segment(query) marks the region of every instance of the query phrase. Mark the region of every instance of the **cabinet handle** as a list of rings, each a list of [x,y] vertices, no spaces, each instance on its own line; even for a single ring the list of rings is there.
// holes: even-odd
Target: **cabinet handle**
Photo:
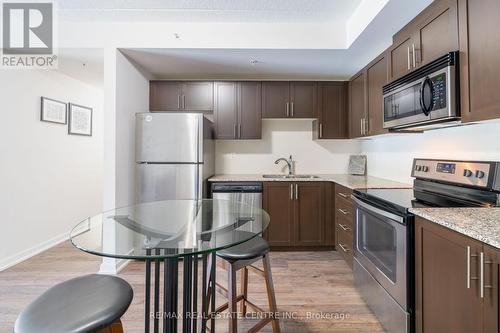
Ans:
[[[181,95],[178,95],[178,109],[181,109]]]
[[[186,107],[186,97],[187,96],[183,95],[183,109],[187,108]]]
[[[321,122],[319,125],[319,138],[322,138],[323,136],[323,126]]]
[[[413,64],[414,69],[416,66],[416,58],[415,45],[413,42],[412,46],[412,50]]]
[[[363,129],[364,125],[363,126],[364,123],[362,117],[360,120],[361,131],[361,135],[365,134],[364,133]]]
[[[345,253],[349,252],[349,249],[348,249],[343,245],[340,243],[338,244]]]
[[[238,124],[238,138],[241,138],[241,124],[242,123]]]
[[[407,50],[407,54],[408,68],[406,69],[411,70],[411,64],[410,51],[410,47],[408,46]]]
[[[293,200],[293,184],[290,184],[290,200]]]
[[[467,270],[466,272],[466,276],[467,282],[466,280],[467,289],[470,289],[470,282],[471,278],[470,265],[471,265],[470,261],[471,255],[470,250],[470,246],[467,246],[466,249],[466,254],[467,258],[466,263]]]
[[[291,102],[291,117],[295,116],[294,115],[294,102]]]
[[[344,198],[348,198],[348,195],[344,193],[340,192],[339,191],[338,195]]]
[[[339,226],[343,231],[347,231],[351,230],[350,228],[345,225],[341,224],[339,224]]]
[[[298,184],[295,184],[295,200],[298,200],[299,197]]]
[[[347,215],[350,213],[347,211],[339,208],[338,211],[340,211],[343,215]]]
[[[484,298],[484,254],[482,251],[480,254],[480,297],[483,298]]]
[[[286,102],[286,116],[289,117],[290,116],[289,107],[289,102]]]
[[[234,123],[233,133],[235,140],[237,137],[237,125],[238,124]]]
[[[367,118],[365,118],[365,135],[368,134],[369,134],[369,119]]]

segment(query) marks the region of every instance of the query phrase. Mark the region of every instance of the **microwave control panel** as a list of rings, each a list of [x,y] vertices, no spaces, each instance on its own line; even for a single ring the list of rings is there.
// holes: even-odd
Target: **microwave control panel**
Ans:
[[[487,187],[490,175],[495,170],[492,170],[492,164],[488,162],[477,162],[455,161],[421,159],[420,159],[415,159],[413,165],[412,176],[416,178],[435,180],[458,184],[468,185],[480,187]]]
[[[433,110],[437,110],[441,109],[446,108],[447,99],[446,84],[446,75],[447,74],[443,73],[438,75],[431,78],[433,87]]]

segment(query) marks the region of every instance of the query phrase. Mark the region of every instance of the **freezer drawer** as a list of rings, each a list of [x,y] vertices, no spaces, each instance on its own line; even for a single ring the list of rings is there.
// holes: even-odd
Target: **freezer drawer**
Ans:
[[[202,197],[202,181],[201,174],[202,164],[137,164],[136,175],[136,196],[138,203],[174,199],[198,199]]]
[[[197,163],[203,161],[203,115],[200,114],[188,113],[155,114],[149,113],[136,114],[136,162],[186,163]]]

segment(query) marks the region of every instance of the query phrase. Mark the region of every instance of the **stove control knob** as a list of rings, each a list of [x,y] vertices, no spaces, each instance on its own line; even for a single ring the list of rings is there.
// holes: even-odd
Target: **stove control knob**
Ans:
[[[476,178],[480,179],[484,178],[485,174],[483,171],[477,170],[475,176]]]
[[[463,176],[466,177],[470,177],[474,174],[473,173],[471,170],[465,169],[464,169]]]
[[[418,165],[416,168],[417,171],[422,171],[422,166]]]
[[[422,169],[423,172],[428,172],[429,171],[429,167],[427,166],[423,166]]]

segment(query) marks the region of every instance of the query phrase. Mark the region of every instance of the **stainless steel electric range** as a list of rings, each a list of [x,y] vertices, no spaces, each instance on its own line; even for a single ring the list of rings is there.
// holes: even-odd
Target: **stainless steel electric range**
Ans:
[[[355,285],[388,333],[414,332],[414,245],[413,228],[414,216],[408,210],[413,207],[491,207],[500,206],[500,162],[479,162],[421,159],[414,159],[412,175],[415,179],[413,188],[403,189],[376,189],[354,190],[352,196],[355,208],[354,239],[354,260],[353,269]]]

